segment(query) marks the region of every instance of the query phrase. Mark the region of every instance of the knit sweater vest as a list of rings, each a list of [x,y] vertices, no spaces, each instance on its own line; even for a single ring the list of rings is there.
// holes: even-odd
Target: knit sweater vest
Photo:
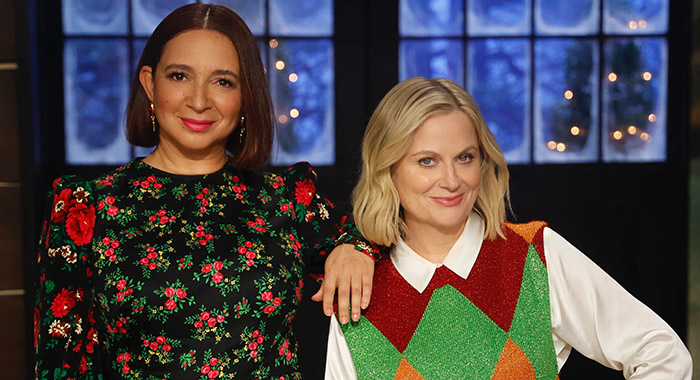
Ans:
[[[543,244],[544,222],[532,222],[524,224],[505,223],[505,239],[484,240],[476,261],[466,280],[443,266],[438,268],[426,289],[421,294],[399,274],[388,256],[380,260],[375,270],[371,305],[357,323],[350,323],[342,327],[359,379],[521,379],[556,379],[558,375],[556,355],[553,345],[548,283]]]

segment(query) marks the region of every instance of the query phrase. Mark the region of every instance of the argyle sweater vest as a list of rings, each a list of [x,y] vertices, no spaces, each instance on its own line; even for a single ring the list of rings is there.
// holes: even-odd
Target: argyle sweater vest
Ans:
[[[389,257],[381,258],[375,270],[371,305],[364,313],[359,322],[342,326],[359,379],[480,379],[556,379],[558,375],[556,355],[553,345],[548,283],[543,244],[544,221],[522,224],[506,224],[504,230],[506,239],[484,240],[476,261],[467,279],[463,279],[444,266],[439,267],[424,292],[420,294],[399,274]]]

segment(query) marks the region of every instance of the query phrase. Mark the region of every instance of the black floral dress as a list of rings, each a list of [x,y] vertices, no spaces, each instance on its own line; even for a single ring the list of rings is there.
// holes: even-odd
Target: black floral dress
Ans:
[[[291,326],[302,295],[304,269],[321,268],[326,254],[338,243],[350,242],[371,255],[373,250],[356,237],[358,233],[344,233],[344,218],[334,214],[333,205],[315,192],[315,173],[307,163],[296,164],[283,175],[239,170],[228,165],[216,173],[202,176],[175,175],[160,171],[137,159],[94,181],[82,181],[69,177],[56,179],[42,234],[38,258],[40,274],[35,311],[36,378],[41,379],[266,379],[301,379],[297,366],[297,344]]]

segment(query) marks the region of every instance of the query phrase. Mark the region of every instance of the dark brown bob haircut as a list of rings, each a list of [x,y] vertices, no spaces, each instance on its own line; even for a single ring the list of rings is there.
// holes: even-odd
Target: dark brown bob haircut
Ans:
[[[241,168],[258,168],[264,166],[268,161],[272,147],[274,132],[274,126],[271,97],[262,61],[256,40],[243,20],[233,11],[223,6],[195,3],[178,8],[168,15],[156,28],[146,44],[137,67],[132,84],[126,114],[128,141],[134,145],[152,147],[159,143],[158,133],[153,133],[149,110],[150,101],[139,80],[139,74],[143,66],[150,66],[154,72],[159,62],[165,45],[180,33],[191,30],[210,30],[219,32],[228,37],[237,49],[240,68],[239,76],[241,81],[242,101],[241,115],[245,117],[245,139],[240,144],[238,128],[228,137],[226,149],[233,155],[231,161],[232,165]]]

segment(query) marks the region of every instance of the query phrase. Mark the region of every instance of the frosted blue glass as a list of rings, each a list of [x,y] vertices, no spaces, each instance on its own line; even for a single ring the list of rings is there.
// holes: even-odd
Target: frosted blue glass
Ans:
[[[401,41],[399,47],[399,73],[400,81],[411,77],[420,76],[431,78],[437,77],[450,79],[462,85],[464,84],[464,66],[463,43],[461,39],[437,39],[413,40],[407,39]]]
[[[181,6],[196,2],[193,0],[132,0],[132,21],[133,33],[138,36],[150,36],[158,24],[170,13]]]
[[[464,4],[462,0],[400,0],[399,5],[399,32],[402,37],[413,36],[418,37],[454,37],[463,35],[464,27]]]
[[[607,34],[636,34],[667,33],[668,29],[669,11],[669,0],[603,0],[603,31]]]
[[[647,38],[620,38],[607,40],[604,46],[605,60],[603,87],[603,161],[608,162],[657,162],[666,160],[666,130],[668,50],[666,40],[662,38],[651,37]]]
[[[316,165],[333,165],[335,161],[335,143],[334,134],[335,122],[333,45],[330,39],[279,39],[277,48],[270,48],[270,61],[268,70],[278,129],[271,161],[273,165],[287,165],[304,160]]]
[[[130,72],[133,77],[136,68],[137,67],[142,53],[148,39],[143,38],[133,39],[131,48],[132,50],[132,65],[130,68]]]
[[[599,0],[540,0],[535,3],[535,30],[538,35],[593,35],[598,33],[600,24],[599,20],[600,16]]]
[[[508,163],[529,163],[530,159],[529,115],[530,101],[530,68],[529,39],[484,39],[470,41],[468,48],[468,76],[467,80],[468,90],[475,100],[487,124],[505,155]]]
[[[97,39],[76,39],[66,40],[64,47],[65,152],[66,163],[74,165],[92,165],[121,163],[127,161],[131,156],[129,145],[126,140],[124,130],[124,116],[129,88],[129,45],[126,40],[116,39],[103,40]]]
[[[265,31],[266,16],[265,11],[265,0],[217,0],[216,4],[228,7],[234,11],[243,19],[250,29],[253,34],[257,36],[264,35]]]
[[[333,33],[333,4],[332,0],[269,0],[270,34],[277,36],[331,36]]]
[[[124,35],[128,34],[128,1],[98,0],[62,0],[62,8],[63,30],[64,35]]]
[[[467,34],[471,36],[482,36],[491,35],[495,36],[504,35],[529,35],[531,30],[531,16],[532,12],[530,0],[471,0],[467,2]]]
[[[533,125],[534,129],[534,158],[536,163],[587,162],[594,162],[598,160],[598,92],[599,55],[597,41],[593,39],[540,39],[535,42],[535,76]]]

